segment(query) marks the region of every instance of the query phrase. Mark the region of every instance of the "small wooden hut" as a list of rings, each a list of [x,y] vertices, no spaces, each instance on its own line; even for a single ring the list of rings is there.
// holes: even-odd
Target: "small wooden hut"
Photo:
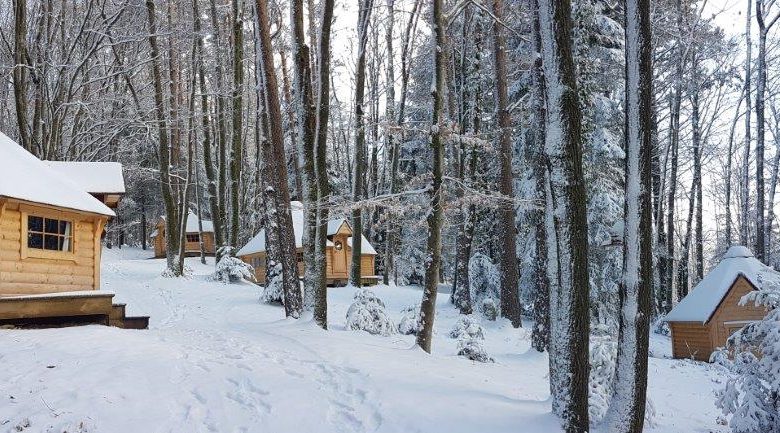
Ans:
[[[345,285],[348,281],[351,264],[353,231],[349,223],[343,219],[332,219],[328,223],[326,250],[326,258],[327,262],[326,273],[327,282],[331,285]],[[236,255],[254,268],[257,281],[261,284],[265,282],[267,265],[266,242],[265,230],[260,230],[258,234],[239,250]],[[361,270],[362,284],[376,284],[378,278],[375,274],[375,258],[377,254],[370,242],[363,235],[362,239]],[[303,228],[303,204],[294,200],[291,204],[292,217],[298,260],[297,259],[299,276],[303,276],[304,269],[302,240]]]
[[[746,294],[759,288],[762,281],[780,280],[778,273],[755,258],[748,248],[741,246],[731,246],[720,263],[705,276],[664,318],[671,328],[672,350],[674,358],[690,358],[702,361],[709,361],[711,354],[719,347],[725,346],[727,338],[747,324],[763,318],[766,314],[766,310],[753,304],[739,305],[740,299]]]
[[[120,326],[145,327],[149,318],[125,318],[124,305],[112,304],[113,294],[100,292],[101,235],[108,219],[114,216],[114,212],[103,203],[80,188],[78,184],[35,157],[0,132],[0,324],[29,325],[56,325],[78,323],[100,323]]]
[[[196,256],[200,254],[200,249],[201,235],[203,240],[204,250],[207,255],[213,256],[216,252],[213,222],[209,220],[202,220],[202,233],[200,229],[199,219],[194,212],[190,211],[187,218],[185,240],[185,256]],[[151,233],[150,237],[154,246],[155,258],[161,258],[166,256],[167,251],[167,247],[165,235],[165,217],[161,216],[157,223],[155,230]]]

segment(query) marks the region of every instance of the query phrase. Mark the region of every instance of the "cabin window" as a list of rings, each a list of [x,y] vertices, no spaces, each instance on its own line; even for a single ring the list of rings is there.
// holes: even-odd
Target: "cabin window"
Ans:
[[[303,262],[303,253],[301,252],[297,252],[296,255],[297,262],[299,263]]]
[[[72,221],[44,217],[32,215],[27,215],[27,247],[31,249],[52,251],[69,252],[73,252],[73,240]]]
[[[343,245],[342,241],[338,240],[334,242],[334,248],[336,251],[340,251],[343,249]]]
[[[186,234],[186,241],[192,243],[199,243],[200,241],[200,237],[199,233],[190,233]]]

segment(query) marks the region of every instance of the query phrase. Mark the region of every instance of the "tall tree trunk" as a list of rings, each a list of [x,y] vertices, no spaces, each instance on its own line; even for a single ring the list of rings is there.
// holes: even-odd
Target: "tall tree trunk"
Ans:
[[[395,119],[395,63],[393,30],[395,23],[395,0],[386,0],[387,16],[385,27],[385,43],[387,52],[386,67],[385,89],[386,100],[385,121],[391,124]],[[388,285],[391,271],[394,267],[394,251],[393,247],[394,223],[395,216],[389,208],[385,210],[386,222],[386,232],[383,271],[383,284]],[[397,172],[392,165],[397,161],[395,155],[396,151],[395,134],[388,130],[385,134],[385,143],[390,161],[389,191],[393,194],[393,185],[396,181]]]
[[[444,116],[445,70],[446,66],[443,51],[446,30],[443,7],[443,0],[433,0],[431,23],[434,35],[434,84],[432,88],[432,116],[430,132],[430,136],[433,159],[432,164],[431,207],[428,216],[427,260],[425,262],[425,278],[424,289],[420,309],[420,325],[416,340],[417,344],[426,352],[431,353],[432,334],[435,315],[435,309],[441,262],[441,236],[443,217],[442,197],[443,193],[442,186],[444,163],[444,143],[442,135],[442,131]]]
[[[233,28],[233,72],[232,103],[232,136],[230,166],[231,188],[231,225],[229,241],[232,247],[236,248],[238,244],[240,217],[241,175],[243,160],[242,140],[243,136],[243,85],[244,78],[243,65],[244,50],[243,37],[243,14],[241,0],[232,0]]]
[[[549,349],[550,337],[550,287],[546,267],[548,260],[548,250],[545,229],[545,217],[546,161],[544,153],[544,146],[546,137],[545,128],[546,109],[545,104],[545,93],[542,60],[541,56],[537,56],[534,62],[533,69],[532,95],[533,119],[532,127],[528,134],[534,134],[532,139],[534,168],[533,174],[535,182],[535,197],[542,207],[534,216],[535,254],[534,279],[535,283],[534,300],[534,313],[535,325],[532,331],[532,345],[538,352],[543,352]],[[538,53],[542,53],[542,47],[538,9],[538,0],[533,0],[533,24],[534,48]]]
[[[361,271],[362,237],[363,231],[361,201],[365,198],[364,183],[364,177],[366,162],[366,146],[364,118],[364,102],[366,71],[366,52],[370,18],[373,7],[373,0],[361,0],[359,5],[358,26],[358,54],[356,67],[355,86],[355,136],[353,190],[354,207],[352,211],[352,232],[350,283],[359,288],[362,284]]]
[[[616,433],[641,433],[643,429],[646,400],[649,333],[653,285],[651,171],[653,122],[652,117],[653,85],[650,0],[627,0],[625,13],[626,19],[626,97],[625,132],[626,136],[625,181],[625,207],[623,277],[620,292],[620,304],[618,352],[616,362],[613,396],[606,423]]]
[[[751,144],[751,113],[752,107],[751,103],[752,53],[751,29],[752,15],[751,10],[752,0],[747,0],[746,27],[745,31],[746,45],[745,72],[744,91],[746,104],[745,123],[745,145],[743,155],[743,167],[741,191],[741,211],[742,223],[740,227],[740,245],[747,246],[749,242],[749,186],[750,182],[749,169],[750,150]]]
[[[551,309],[550,375],[553,412],[562,419],[565,432],[583,432],[589,430],[588,405],[589,346],[589,298],[588,251],[585,184],[582,170],[581,117],[576,78],[577,73],[573,58],[571,32],[571,6],[569,0],[540,0],[539,15],[547,109],[545,130],[558,132],[545,134],[545,149],[548,171],[547,208],[548,270],[551,281],[550,303]]]
[[[496,87],[496,107],[499,129],[499,191],[503,197],[499,210],[499,225],[501,232],[501,243],[499,256],[501,283],[500,293],[501,315],[509,319],[513,327],[521,327],[521,308],[519,299],[518,280],[519,280],[516,249],[516,232],[512,166],[513,152],[511,138],[511,118],[508,109],[508,100],[507,81],[508,73],[506,57],[506,44],[501,22],[504,15],[504,0],[493,0],[493,13],[496,18],[493,22],[495,79]]]
[[[689,275],[690,243],[692,235],[692,229],[695,206],[695,199],[697,191],[697,185],[693,180],[689,195],[687,223],[686,224],[686,233],[684,239],[680,258],[678,266],[677,279],[677,298],[678,302],[688,295],[690,285],[689,280]]]
[[[725,246],[729,248],[732,244],[732,219],[731,212],[732,190],[732,172],[733,162],[734,142],[736,126],[740,115],[739,111],[745,96],[744,89],[735,110],[734,119],[731,126],[729,136],[727,158],[727,164],[725,174],[725,239],[726,241]]]
[[[215,62],[216,106],[216,128],[217,132],[215,136],[217,143],[217,176],[218,180],[215,187],[217,193],[219,217],[211,216],[214,221],[215,239],[222,238],[222,244],[217,244],[217,249],[216,261],[218,261],[221,255],[219,248],[226,245],[228,241],[226,208],[227,204],[226,196],[228,188],[227,175],[227,145],[228,137],[225,100],[224,94],[226,91],[224,81],[225,74],[221,58],[227,54],[222,51],[223,42],[219,29],[219,17],[216,5],[216,0],[210,0],[210,13],[212,28],[212,35],[219,58]],[[219,236],[215,235],[218,231],[222,232]]]
[[[178,248],[178,223],[176,206],[171,186],[170,167],[170,148],[167,122],[165,112],[162,76],[160,66],[160,52],[157,37],[155,0],[146,0],[146,4],[149,32],[150,53],[152,66],[152,77],[154,89],[155,109],[155,116],[158,129],[158,137],[159,143],[158,154],[160,177],[160,186],[166,214],[165,229],[166,252],[167,268],[176,275],[181,275],[181,269],[177,269],[173,258]]]
[[[304,310],[311,311],[314,307],[314,294],[316,282],[315,242],[317,226],[317,207],[318,195],[316,182],[314,154],[314,143],[316,131],[316,109],[313,98],[311,69],[310,48],[306,42],[304,23],[304,7],[303,0],[292,0],[290,7],[290,19],[291,23],[295,73],[294,82],[294,105],[297,116],[298,129],[296,136],[300,139],[300,143],[296,144],[299,161],[298,165],[301,169],[301,197],[304,204],[304,215],[302,239],[304,268]]]
[[[281,265],[285,312],[288,317],[299,318],[303,309],[297,268],[295,240],[289,203],[289,193],[287,183],[287,173],[284,156],[284,149],[281,112],[277,80],[273,59],[273,48],[270,35],[267,0],[256,0],[256,9],[263,82],[267,118],[265,119],[270,138],[261,145],[263,168],[263,177],[266,183],[263,187],[266,203],[266,232],[268,236],[269,266],[274,262]]]
[[[701,154],[702,156],[699,105],[699,91],[695,86],[698,84],[696,80],[698,63],[694,61],[694,87],[691,98],[692,110],[692,116],[691,120],[692,126],[693,150],[694,170],[693,175],[696,188],[695,232],[695,260],[694,267],[696,274],[695,284],[703,278],[703,221],[702,191]]]
[[[768,262],[769,257],[766,252],[767,246],[765,236],[766,229],[765,214],[765,191],[764,168],[765,146],[765,97],[767,77],[767,71],[766,58],[767,54],[766,41],[768,32],[776,21],[777,17],[772,18],[767,22],[768,13],[764,0],[756,0],[756,14],[759,30],[758,75],[756,90],[756,123],[757,130],[756,153],[756,236],[755,257],[762,262]],[[770,2],[769,7],[774,3]]]
[[[330,188],[327,170],[327,138],[329,113],[331,48],[330,44],[331,30],[335,0],[324,0],[321,4],[321,31],[319,39],[318,57],[317,104],[315,154],[315,171],[317,191],[317,221],[315,255],[316,276],[314,292],[314,319],[320,327],[327,330],[327,300],[326,255],[327,233],[329,214],[328,204],[330,200]]]
[[[19,135],[22,146],[31,153],[35,154],[30,133],[27,117],[28,109],[27,86],[28,67],[27,56],[27,0],[13,0],[14,18],[14,52],[13,85],[17,122],[19,130]]]

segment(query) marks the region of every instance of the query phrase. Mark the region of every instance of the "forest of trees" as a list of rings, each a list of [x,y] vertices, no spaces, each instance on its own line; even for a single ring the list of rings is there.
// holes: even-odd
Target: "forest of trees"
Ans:
[[[357,0],[356,4],[324,0],[0,0],[0,130],[41,159],[122,162],[128,191],[107,231],[108,244],[148,246],[148,236],[161,215],[165,216],[168,274],[182,276],[187,210],[213,222],[219,257],[229,257],[263,227],[269,241],[269,270],[281,285],[286,315],[297,318],[310,311],[318,325],[327,328],[325,261],[328,218],[343,217],[377,249],[377,274],[385,284],[423,285],[418,345],[430,353],[437,292],[441,282],[453,286],[450,300],[465,315],[482,309],[470,295],[469,261],[476,255],[490,258],[500,272],[498,313],[516,328],[533,322],[533,347],[549,353],[553,409],[569,432],[588,431],[589,334],[593,326],[603,327],[618,341],[612,403],[605,418],[614,431],[637,432],[643,430],[649,331],[733,243],[747,245],[765,264],[780,266],[780,246],[774,212],[780,164],[780,109],[773,61],[779,6],[770,0],[744,0],[743,23],[725,31],[716,25],[720,7],[687,0],[491,0]],[[299,282],[289,201],[304,203],[304,279]],[[361,237],[354,237],[351,283],[360,286]]]

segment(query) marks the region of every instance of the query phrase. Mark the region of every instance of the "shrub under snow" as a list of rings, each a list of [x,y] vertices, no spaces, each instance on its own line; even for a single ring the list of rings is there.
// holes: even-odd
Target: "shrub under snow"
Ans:
[[[272,304],[283,304],[284,296],[283,297],[282,264],[274,261],[269,261],[266,276],[266,283],[260,298],[261,302]]]
[[[412,335],[418,333],[420,325],[420,312],[419,305],[415,306],[408,306],[403,309],[401,318],[398,325],[398,332],[403,335]]]
[[[482,362],[494,362],[493,358],[489,356],[483,346],[481,341],[475,338],[465,337],[458,340],[458,355],[473,361]]]
[[[485,254],[477,253],[472,256],[469,261],[469,282],[472,293],[472,299],[474,303],[489,320],[494,320],[499,314],[497,299],[499,299],[500,281],[500,276],[496,266]]]
[[[591,423],[595,424],[601,422],[608,409],[612,393],[612,386],[617,354],[617,344],[613,336],[609,334],[606,326],[598,325],[594,327],[590,343],[590,363],[589,388],[589,415]]]
[[[769,309],[768,314],[760,321],[749,324],[729,338],[726,348],[713,354],[713,359],[731,371],[732,375],[722,390],[718,391],[716,404],[722,411],[724,416],[731,417],[729,425],[734,433],[780,432],[780,407],[777,396],[780,395],[780,307],[780,287],[775,283],[770,287],[749,293],[740,300],[740,305],[745,305],[751,302],[758,306],[763,306]],[[730,353],[734,354],[733,359],[728,358]],[[761,358],[755,355],[760,352]]]
[[[467,316],[460,318],[455,324],[449,335],[452,338],[461,339],[470,338],[468,339],[485,340],[484,333],[482,326],[471,318]]]
[[[386,312],[385,305],[371,290],[365,289],[359,289],[354,296],[354,301],[349,308],[346,317],[346,328],[352,330],[360,330],[365,331],[371,334],[387,336],[396,332],[396,327],[392,320]]]
[[[228,247],[223,247],[221,252],[222,254],[211,277],[214,281],[219,281],[225,284],[234,283],[246,278],[251,281],[255,281],[254,270],[251,265],[232,255],[232,248]]]

